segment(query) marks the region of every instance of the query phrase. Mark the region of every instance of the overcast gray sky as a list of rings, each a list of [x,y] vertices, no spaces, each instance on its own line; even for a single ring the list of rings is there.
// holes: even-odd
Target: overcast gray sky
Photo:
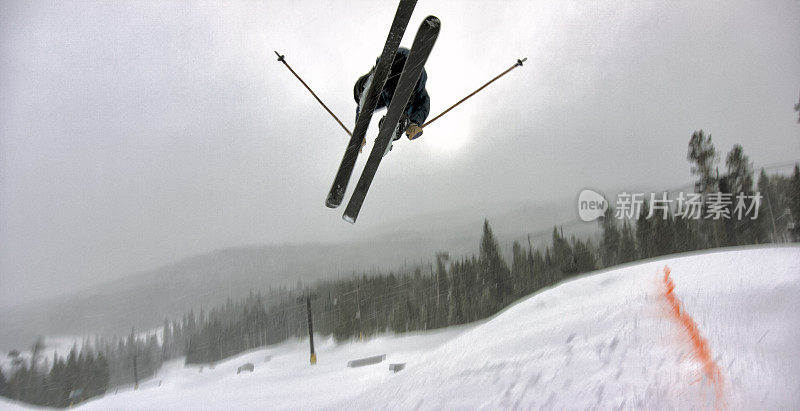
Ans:
[[[355,227],[341,221],[341,210],[325,209],[323,202],[344,149],[346,136],[275,57],[278,49],[350,128],[353,123],[352,83],[372,65],[385,40],[397,1],[266,1],[222,2],[150,1],[124,2],[1,0],[0,5],[0,300],[11,303],[130,273],[217,248],[247,244],[349,240],[388,220],[478,203],[531,202],[576,195],[581,188],[670,187],[690,182],[685,146],[693,130],[705,128],[723,153],[739,142],[757,165],[800,159],[800,126],[792,109],[800,91],[800,7],[799,1],[420,1],[402,44],[409,46],[417,26],[428,13],[442,19],[442,32],[427,66],[433,115],[523,57],[529,62],[427,129],[420,141],[400,141],[381,167]]]

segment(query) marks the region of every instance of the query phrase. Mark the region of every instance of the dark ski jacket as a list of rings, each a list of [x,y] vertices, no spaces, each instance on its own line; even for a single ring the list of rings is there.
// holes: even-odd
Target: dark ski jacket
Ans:
[[[424,68],[421,75],[416,85],[415,90],[406,108],[406,112],[410,121],[418,125],[422,126],[430,111],[430,98],[425,88],[427,76]],[[409,54],[409,49],[401,47],[397,52],[394,61],[390,70],[390,74],[380,95],[376,109],[388,107],[397,86],[402,69]],[[354,98],[357,104],[363,92],[368,79],[375,68],[374,66],[368,73],[358,79],[354,87]],[[376,65],[380,58],[380,57],[376,61]],[[358,113],[355,114],[357,119]]]

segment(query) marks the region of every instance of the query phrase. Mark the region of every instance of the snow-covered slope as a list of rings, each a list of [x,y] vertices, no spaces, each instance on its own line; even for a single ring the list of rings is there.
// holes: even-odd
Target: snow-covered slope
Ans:
[[[214,369],[184,368],[179,361],[167,365],[156,378],[135,391],[124,390],[84,404],[80,409],[376,409],[588,409],[800,409],[800,285],[800,246],[729,250],[669,258],[620,268],[580,278],[524,299],[488,321],[439,331],[403,336],[385,336],[367,341],[337,345],[329,340],[318,342],[319,364],[308,366],[307,341],[294,341],[245,354],[217,365]],[[664,266],[669,266],[681,312],[671,311],[665,292]],[[386,353],[385,362],[360,368],[346,368],[347,360]],[[255,372],[236,375],[236,368],[246,362],[255,364]],[[407,362],[405,370],[391,374],[388,363]],[[712,382],[708,366],[720,373]],[[711,354],[705,361],[699,349]]]
[[[719,406],[742,410],[800,409],[800,300],[800,247],[730,251],[664,260],[626,267],[576,280],[536,295],[506,310],[491,321],[464,334],[409,365],[409,371],[335,406],[408,408],[567,409],[710,409]],[[673,318],[663,293],[663,266],[668,266],[684,311],[693,317],[723,377],[715,384],[708,380],[683,326]]]

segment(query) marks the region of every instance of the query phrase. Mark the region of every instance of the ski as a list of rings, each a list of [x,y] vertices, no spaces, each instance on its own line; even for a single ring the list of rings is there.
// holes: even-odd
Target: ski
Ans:
[[[428,16],[421,25],[416,35],[409,54],[404,66],[396,89],[386,113],[376,141],[359,180],[343,215],[343,219],[351,223],[355,223],[369,188],[384,155],[388,149],[395,134],[401,117],[405,110],[440,31],[440,20],[434,16]]]
[[[359,104],[357,120],[351,137],[329,193],[326,199],[326,206],[330,208],[336,208],[342,203],[362,142],[365,137],[371,118],[379,99],[380,94],[388,78],[393,61],[416,4],[417,0],[400,0],[399,4],[380,58],[373,72],[363,93]]]

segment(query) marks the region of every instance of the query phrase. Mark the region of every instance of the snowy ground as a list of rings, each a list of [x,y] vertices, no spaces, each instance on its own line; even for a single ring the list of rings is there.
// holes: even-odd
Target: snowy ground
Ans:
[[[183,366],[180,362],[170,363],[137,391],[124,390],[84,404],[80,409],[376,409],[730,409],[741,410],[800,409],[800,313],[800,246],[745,249],[669,258],[607,271],[577,279],[524,299],[488,321],[440,331],[403,336],[386,336],[367,341],[336,345],[331,340],[317,342],[319,361],[314,367],[308,364],[307,341],[294,341],[248,353],[216,365],[214,369]],[[715,383],[706,378],[684,327],[671,315],[664,295],[663,268],[669,265],[676,295],[708,343],[714,365],[723,377]],[[348,360],[386,353],[386,362],[355,369],[345,367]],[[256,365],[253,373],[236,374],[236,367],[249,361]],[[407,362],[406,369],[396,374],[388,371],[388,363]],[[1,402],[0,408],[15,408],[8,402]]]

